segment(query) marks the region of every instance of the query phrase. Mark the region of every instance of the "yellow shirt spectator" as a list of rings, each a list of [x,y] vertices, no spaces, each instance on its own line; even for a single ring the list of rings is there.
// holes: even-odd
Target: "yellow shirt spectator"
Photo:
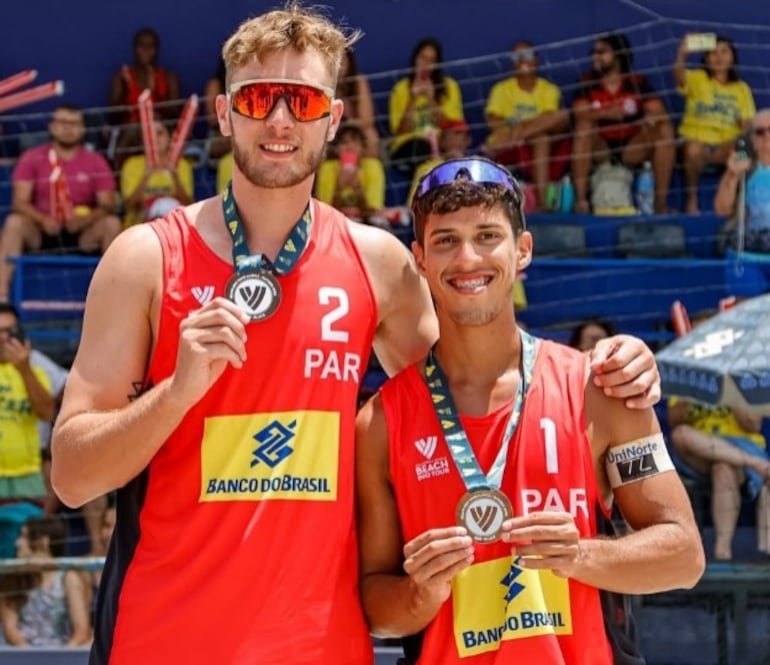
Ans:
[[[705,144],[715,146],[735,139],[742,132],[744,123],[752,118],[756,112],[754,99],[750,87],[743,81],[739,80],[723,84],[708,75],[706,71],[699,69],[685,71],[685,86],[678,91],[686,97],[685,111],[679,130],[679,136]]]
[[[220,158],[217,168],[217,192],[221,193],[225,191],[228,183],[232,179],[233,163],[233,156],[231,151]]]
[[[727,407],[710,407],[695,403],[690,403],[687,417],[687,424],[701,432],[721,437],[738,437],[749,440],[763,449],[767,448],[765,439],[761,434],[748,432],[742,427],[731,410]],[[670,406],[676,405],[680,400],[673,396],[669,401]]]
[[[41,469],[41,443],[38,428],[38,418],[32,410],[23,378],[17,369],[9,363],[1,363],[0,368],[0,477],[16,477],[39,473]],[[32,371],[42,386],[50,392],[50,381],[46,373],[39,367],[32,367]]]
[[[370,210],[380,211],[384,206],[385,192],[385,174],[383,166],[379,159],[364,157],[360,159],[358,168],[359,178],[367,205]],[[317,172],[315,186],[316,199],[333,206],[338,176],[340,169],[340,162],[337,158],[323,161]],[[352,208],[357,207],[357,200],[353,187],[344,189],[341,193],[342,204],[340,208]]]
[[[529,120],[547,112],[557,111],[561,106],[561,92],[557,86],[543,78],[538,78],[532,91],[522,90],[515,76],[495,84],[491,90],[485,110],[487,116],[492,115],[512,123]]]
[[[126,160],[122,166],[120,187],[122,196],[124,200],[141,184],[146,168],[146,159],[144,155],[134,155]],[[164,170],[157,170],[150,175],[146,184],[144,194],[145,209],[152,200],[163,197],[172,197],[175,191],[174,182],[171,174]],[[192,198],[193,194],[193,179],[192,164],[185,158],[181,158],[177,164],[176,171],[180,182],[186,194]],[[124,226],[130,226],[144,221],[144,213],[136,210],[126,211]]]
[[[390,151],[394,151],[409,139],[423,137],[426,129],[433,125],[428,98],[422,95],[417,97],[414,107],[414,131],[406,134],[397,134],[400,124],[409,105],[411,80],[407,77],[398,81],[391,91],[389,103],[389,120],[390,130],[394,137]],[[444,84],[445,94],[440,103],[439,107],[445,119],[462,120],[464,119],[462,98],[460,88],[457,82],[450,77],[444,77]]]

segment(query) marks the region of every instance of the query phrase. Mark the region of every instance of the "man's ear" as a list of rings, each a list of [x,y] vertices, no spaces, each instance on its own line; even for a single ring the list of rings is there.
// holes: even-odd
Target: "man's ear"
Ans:
[[[221,134],[226,137],[232,136],[232,132],[230,120],[229,107],[226,95],[218,95],[215,101],[215,105],[218,123]]]
[[[343,101],[339,99],[334,99],[332,103],[330,115],[330,121],[327,130],[327,136],[326,138],[327,142],[332,142],[335,138],[337,132],[341,123],[344,110],[344,105]]]
[[[533,239],[531,234],[529,231],[525,231],[520,233],[517,244],[517,272],[522,271],[528,267],[532,261],[533,243]]]
[[[417,240],[414,240],[411,246],[413,255],[418,269],[421,275],[425,276],[424,255],[424,248],[419,244]]]

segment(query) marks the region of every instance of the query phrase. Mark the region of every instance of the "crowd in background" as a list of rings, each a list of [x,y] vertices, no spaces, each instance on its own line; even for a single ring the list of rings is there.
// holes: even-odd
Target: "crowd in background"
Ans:
[[[389,228],[409,224],[408,201],[420,178],[438,162],[479,152],[511,168],[527,185],[527,210],[586,213],[635,209],[634,170],[647,168],[654,178],[649,212],[669,213],[669,187],[677,159],[681,163],[686,185],[685,212],[698,213],[698,182],[705,168],[723,170],[714,205],[716,212],[728,219],[735,217],[739,180],[748,173],[746,200],[749,248],[764,252],[770,245],[770,111],[756,112],[751,88],[739,77],[737,50],[728,37],[717,37],[713,48],[698,52],[699,63],[687,61],[692,54],[685,37],[671,68],[675,86],[685,99],[685,113],[676,127],[663,99],[644,76],[633,71],[633,47],[621,33],[598,36],[591,49],[591,69],[582,76],[571,99],[539,73],[537,46],[521,40],[511,48],[511,74],[491,87],[485,104],[486,136],[474,146],[459,83],[443,71],[442,44],[432,37],[420,41],[412,50],[408,74],[396,82],[389,94],[387,129],[379,122],[368,79],[358,69],[354,52],[348,51],[335,95],[346,102],[343,123],[316,178],[315,196],[356,220]],[[194,201],[193,158],[216,171],[217,192],[224,190],[233,166],[229,141],[219,134],[213,100],[228,89],[222,64],[203,90],[206,131],[205,151],[168,163],[171,138],[182,104],[178,77],[160,64],[160,37],[148,28],[134,35],[134,60],[114,74],[110,91],[110,129],[96,151],[86,146],[87,121],[80,107],[62,103],[52,112],[48,129],[50,141],[20,153],[13,175],[12,209],[2,228],[2,251],[7,258],[29,251],[74,251],[101,254],[122,229]],[[58,505],[47,481],[47,430],[38,426],[51,423],[67,371],[34,352],[20,330],[17,311],[11,306],[0,306],[0,410],[0,451],[10,439],[19,443],[0,454],[0,559],[18,557],[52,558],[67,555],[105,555],[115,510],[106,496],[73,513]],[[743,501],[757,501],[758,551],[770,553],[769,461],[759,419],[748,413],[709,409],[674,400],[667,407],[672,444],[683,476],[710,488],[716,560],[732,560],[732,541]],[[98,573],[48,568],[43,571],[0,576],[0,612],[3,639],[10,645],[78,645],[88,643]],[[157,167],[151,166],[143,153],[136,106],[141,91],[150,89],[158,113],[153,125],[160,157]],[[64,171],[72,199],[72,216],[61,221],[54,218],[48,180],[52,165],[51,150]],[[611,322],[587,321],[574,330],[570,345],[585,350],[614,332]],[[409,195],[396,206],[385,205],[389,177],[410,182]],[[0,272],[0,299],[7,300],[13,277],[12,263],[3,263]],[[572,198],[565,207],[565,181],[572,189]]]

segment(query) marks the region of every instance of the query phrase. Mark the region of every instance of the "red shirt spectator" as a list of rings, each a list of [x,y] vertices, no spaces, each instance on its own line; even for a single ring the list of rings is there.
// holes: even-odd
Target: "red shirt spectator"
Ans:
[[[581,79],[581,85],[575,96],[575,103],[579,100],[587,101],[593,109],[600,109],[615,106],[621,108],[623,112],[623,118],[619,120],[606,119],[600,118],[597,123],[600,136],[607,142],[618,142],[625,143],[638,133],[641,127],[640,122],[644,117],[644,104],[652,99],[657,99],[654,90],[646,78],[642,74],[630,73],[622,78],[620,85],[617,89],[613,90],[605,86],[601,79],[592,73],[584,75]]]

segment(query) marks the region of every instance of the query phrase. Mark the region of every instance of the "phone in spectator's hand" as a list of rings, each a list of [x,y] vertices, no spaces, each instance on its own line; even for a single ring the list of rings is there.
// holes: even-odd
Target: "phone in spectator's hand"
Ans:
[[[749,159],[748,144],[746,138],[741,136],[735,141],[736,158],[740,161],[744,160]]]
[[[691,33],[686,36],[686,48],[688,52],[706,52],[714,50],[716,48],[717,40],[717,35],[714,33]]]
[[[19,326],[15,326],[9,333],[9,337],[13,338],[17,340],[23,345],[26,341],[26,336],[24,330]]]

